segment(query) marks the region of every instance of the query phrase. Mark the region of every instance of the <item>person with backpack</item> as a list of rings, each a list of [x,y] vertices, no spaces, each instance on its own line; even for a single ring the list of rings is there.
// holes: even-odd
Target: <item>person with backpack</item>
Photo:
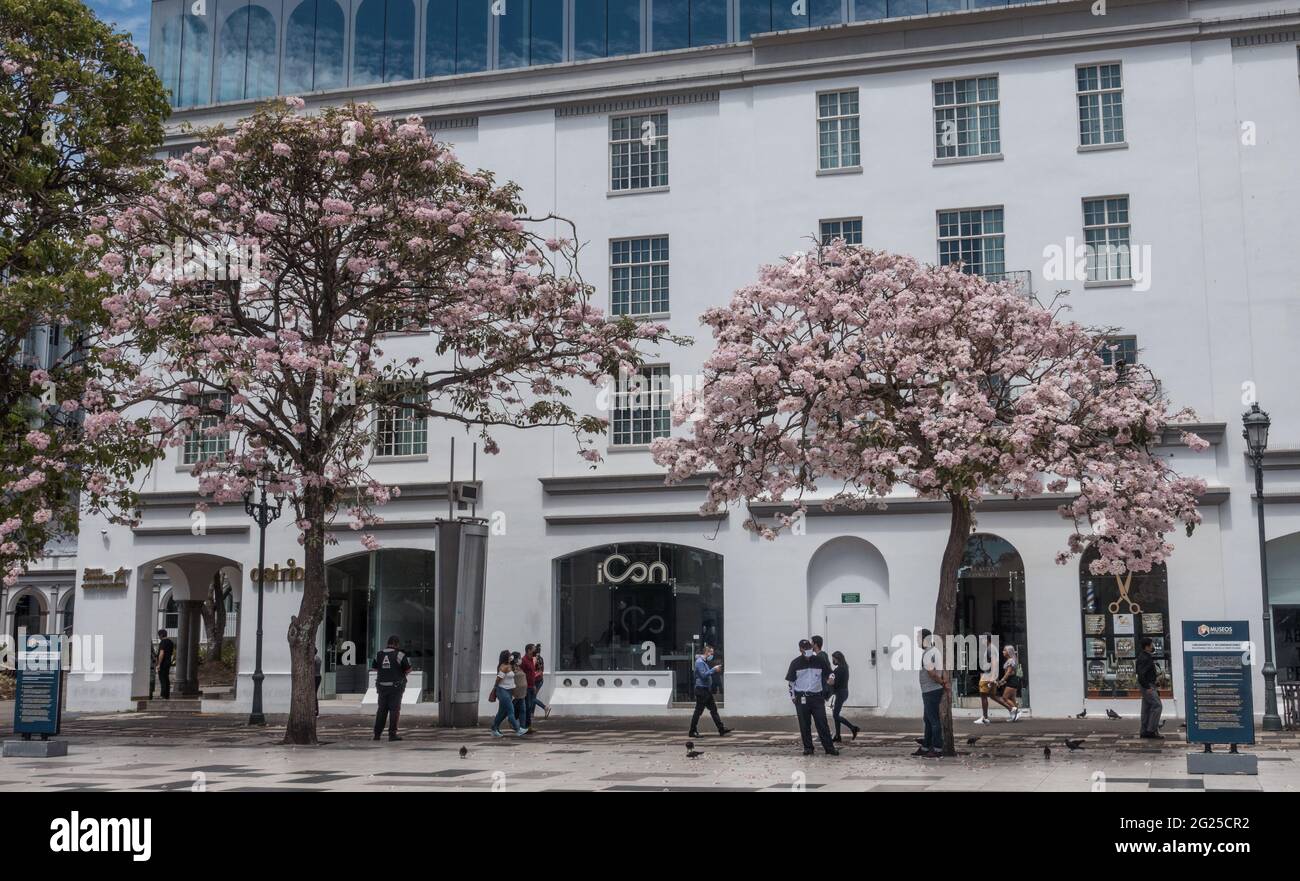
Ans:
[[[376,688],[378,703],[375,721],[373,740],[379,741],[387,718],[388,724],[388,738],[389,742],[402,740],[397,731],[402,697],[412,665],[408,656],[400,650],[401,639],[394,634],[387,639],[387,647],[377,654],[372,666],[376,673]]]

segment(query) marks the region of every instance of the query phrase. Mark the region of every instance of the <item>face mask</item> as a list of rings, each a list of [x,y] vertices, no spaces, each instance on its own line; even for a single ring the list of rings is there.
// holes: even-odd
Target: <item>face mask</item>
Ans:
[[[709,661],[713,660],[714,655],[711,653],[707,655],[706,654],[705,658],[708,662]]]
[[[804,655],[807,657],[812,657],[816,654],[813,650],[809,649],[804,651]]]

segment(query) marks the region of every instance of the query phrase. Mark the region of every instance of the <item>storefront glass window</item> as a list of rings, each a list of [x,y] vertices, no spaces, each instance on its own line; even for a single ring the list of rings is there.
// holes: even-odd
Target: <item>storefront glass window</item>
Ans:
[[[692,690],[691,670],[695,654],[705,641],[713,645],[722,659],[723,587],[722,558],[719,554],[678,545],[641,542],[613,544],[580,552],[556,561],[560,656],[558,670],[589,671],[672,670],[677,700],[689,700]],[[714,686],[721,692],[720,680]]]
[[[402,650],[409,655],[414,670],[425,671],[425,690],[432,690],[435,685],[433,674],[436,657],[434,552],[413,549],[384,549],[343,559],[327,566],[328,596],[324,626],[322,655],[327,694],[365,692],[370,662],[391,636],[399,636]]]
[[[1080,560],[1080,571],[1085,689],[1086,698],[1140,698],[1136,673],[1136,656],[1144,636],[1153,638],[1158,677],[1157,690],[1162,697],[1172,698],[1171,654],[1167,574],[1164,564],[1158,564],[1148,573],[1132,573],[1122,576],[1092,574],[1088,567],[1099,555],[1096,549],[1089,549]]]

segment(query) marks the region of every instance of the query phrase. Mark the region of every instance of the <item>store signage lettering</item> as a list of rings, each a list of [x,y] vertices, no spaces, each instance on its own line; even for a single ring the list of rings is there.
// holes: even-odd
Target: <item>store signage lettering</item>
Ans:
[[[288,558],[285,568],[281,568],[279,564],[275,564],[262,570],[255,567],[250,570],[250,577],[254,584],[262,580],[262,573],[265,572],[267,582],[297,582],[303,580],[305,573],[303,568],[299,566],[293,558]]]
[[[652,583],[665,583],[669,582],[667,566],[664,562],[658,561],[647,564],[640,562],[630,564],[627,557],[618,553],[610,555],[596,567],[596,584],[619,584],[626,582],[641,584]]]
[[[127,585],[127,579],[128,569],[120,568],[114,572],[107,572],[99,568],[84,568],[82,579],[82,585],[84,589],[125,589]]]

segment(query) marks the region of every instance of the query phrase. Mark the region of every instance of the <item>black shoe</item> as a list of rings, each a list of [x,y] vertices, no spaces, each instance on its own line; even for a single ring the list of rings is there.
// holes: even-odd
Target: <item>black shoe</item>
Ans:
[[[733,729],[724,727],[718,731],[719,736],[725,736],[730,733],[732,733]]]
[[[919,737],[914,739],[917,744],[924,747],[925,741],[923,737]]]
[[[395,741],[399,741],[403,739],[400,735],[389,735],[388,739],[390,742]]]
[[[928,751],[922,748],[919,748],[910,755],[915,756],[924,756],[928,755]]]
[[[842,741],[842,737],[838,734],[833,738],[833,742],[837,743],[841,743]]]
[[[698,731],[693,730],[688,733],[688,737],[697,738],[701,737]]]
[[[944,754],[940,751],[932,750],[923,754],[925,758],[942,758]]]
[[[810,756],[814,754],[814,750],[810,749],[806,749],[802,752],[804,756]]]
[[[382,738],[380,734],[376,734],[372,737],[374,741],[378,741]]]
[[[851,728],[852,739],[855,740],[860,730],[861,729],[855,726]]]
[[[825,750],[827,755],[837,756],[840,755],[839,749],[831,748]]]

